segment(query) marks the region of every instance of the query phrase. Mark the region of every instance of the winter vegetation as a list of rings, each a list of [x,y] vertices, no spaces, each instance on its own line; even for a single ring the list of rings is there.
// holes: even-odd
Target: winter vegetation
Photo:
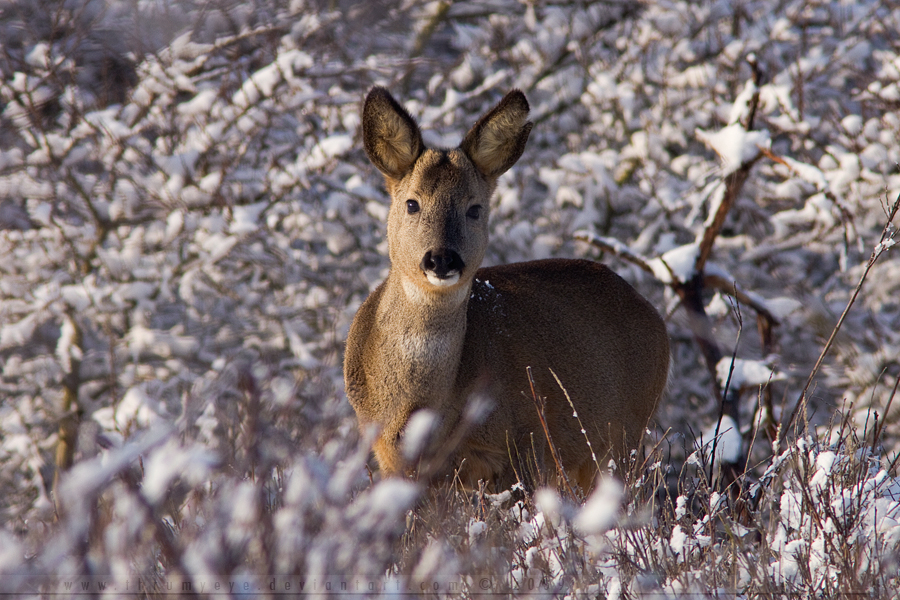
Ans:
[[[900,173],[900,5],[886,1],[607,2],[530,0],[363,2],[337,0],[9,0],[0,4],[0,530],[0,591],[17,597],[217,595],[483,596],[596,598],[900,596],[900,471],[900,251],[894,247]],[[669,392],[631,468],[603,474],[588,497],[548,488],[468,491],[380,477],[370,460],[371,434],[360,431],[343,391],[342,348],[355,309],[386,274],[386,191],[362,152],[358,130],[360,101],[374,83],[389,87],[420,122],[428,145],[454,146],[474,121],[513,87],[526,92],[535,125],[523,158],[501,179],[493,202],[489,264],[548,257],[586,257],[608,263],[665,313],[674,353]]]

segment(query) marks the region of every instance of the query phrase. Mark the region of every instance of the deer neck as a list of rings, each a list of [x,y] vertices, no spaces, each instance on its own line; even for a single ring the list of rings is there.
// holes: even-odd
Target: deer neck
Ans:
[[[386,282],[385,290],[380,303],[377,319],[385,340],[391,339],[394,368],[404,371],[403,379],[409,387],[406,391],[413,396],[422,396],[422,400],[448,394],[452,390],[459,366],[466,329],[466,316],[471,284],[461,286],[457,289],[439,294],[428,293],[400,274],[392,272]]]

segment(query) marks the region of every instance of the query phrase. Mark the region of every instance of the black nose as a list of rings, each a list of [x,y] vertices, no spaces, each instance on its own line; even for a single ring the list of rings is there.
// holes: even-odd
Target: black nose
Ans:
[[[423,258],[420,265],[422,270],[426,272],[431,272],[440,278],[446,278],[452,273],[457,272],[461,272],[464,266],[464,262],[456,251],[448,249],[440,249],[433,251],[428,251]]]

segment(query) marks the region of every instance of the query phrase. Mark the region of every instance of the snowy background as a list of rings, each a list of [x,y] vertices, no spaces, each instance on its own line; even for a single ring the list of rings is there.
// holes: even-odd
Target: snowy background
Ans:
[[[900,192],[900,8],[889,2],[559,2],[498,0],[471,2],[10,0],[0,3],[0,539],[0,591],[23,593],[62,589],[66,581],[113,581],[120,596],[138,579],[150,585],[229,581],[269,591],[268,582],[359,578],[404,587],[443,582],[436,593],[517,590],[516,594],[631,595],[647,591],[800,594],[808,590],[896,592],[900,513],[896,464],[900,405],[891,403],[900,371],[900,258],[886,214]],[[372,84],[386,85],[420,122],[429,145],[455,146],[474,120],[514,87],[527,93],[535,125],[523,158],[499,183],[492,212],[490,263],[577,255],[607,262],[667,315],[674,367],[647,463],[627,486],[606,480],[582,508],[546,489],[529,498],[515,490],[471,502],[449,493],[435,497],[409,482],[370,480],[367,448],[342,389],[342,345],[355,309],[386,273],[386,192],[362,150],[358,130],[360,101]],[[705,454],[693,451],[719,430],[718,456],[726,461],[750,453],[750,470],[728,493],[708,486]],[[773,444],[875,251],[878,257],[817,374],[785,441]],[[687,290],[700,254],[705,267],[699,296],[709,339],[700,345]],[[719,394],[727,381],[730,402],[721,426]]]

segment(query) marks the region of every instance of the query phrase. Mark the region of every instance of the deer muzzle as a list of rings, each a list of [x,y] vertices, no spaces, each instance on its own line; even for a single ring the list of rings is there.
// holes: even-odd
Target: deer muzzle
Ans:
[[[464,262],[458,253],[454,250],[447,248],[441,248],[426,252],[419,266],[431,284],[442,287],[451,286],[457,283],[465,266]]]

